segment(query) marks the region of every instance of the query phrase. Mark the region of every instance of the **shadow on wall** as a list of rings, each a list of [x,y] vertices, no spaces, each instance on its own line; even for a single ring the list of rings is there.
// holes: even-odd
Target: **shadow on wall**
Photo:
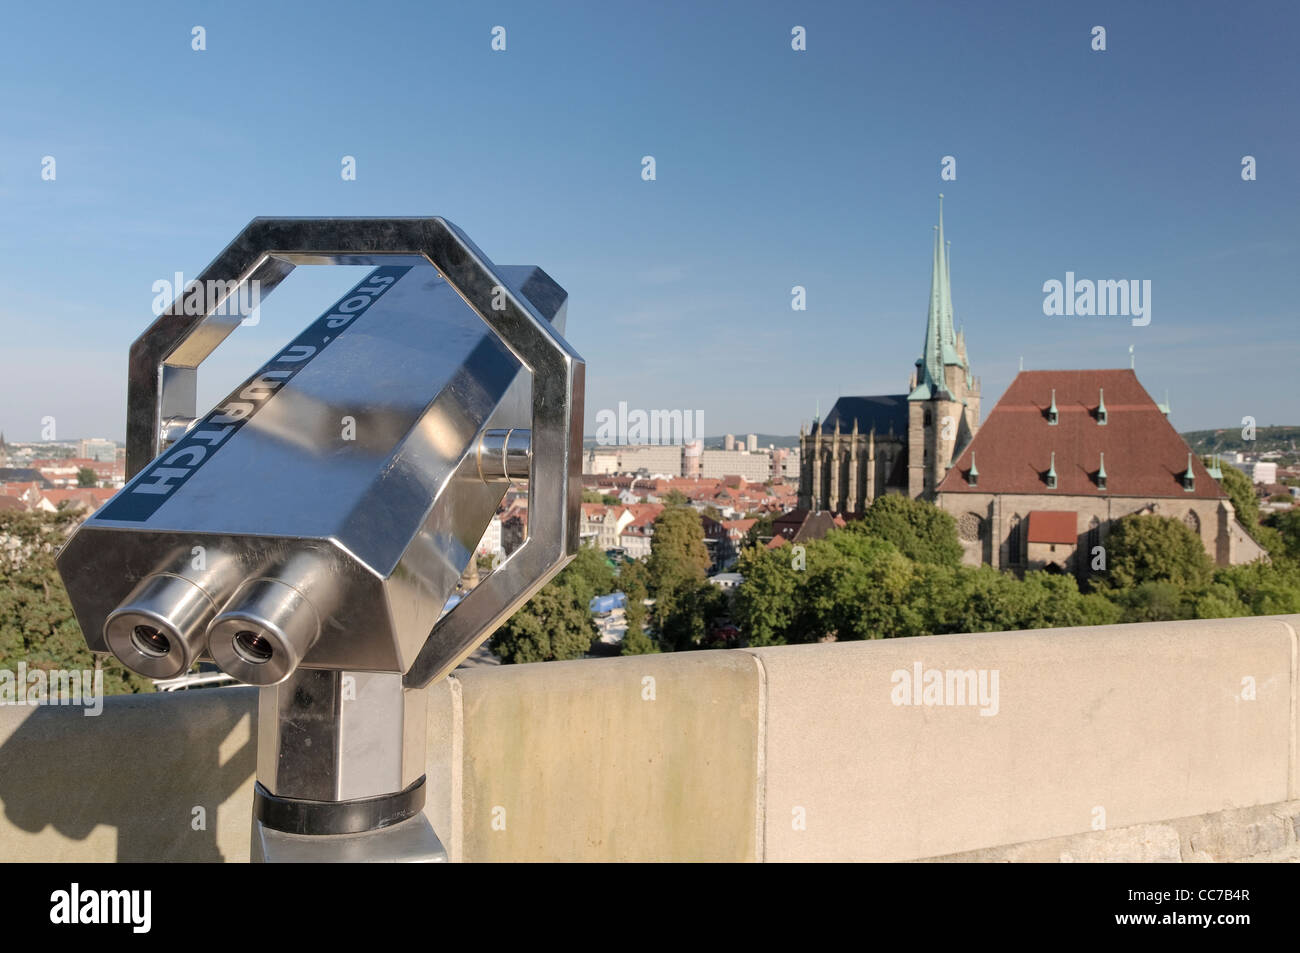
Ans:
[[[218,839],[218,809],[246,784],[250,793],[229,808],[251,811],[251,781],[256,765],[256,688],[238,687],[188,691],[186,718],[176,718],[175,701],[164,694],[110,696],[98,716],[87,717],[79,706],[46,706],[0,709],[0,777],[0,796],[6,820],[24,831],[38,833],[50,826],[68,838],[84,842],[100,824],[116,828],[118,862],[215,861],[234,859],[223,855]],[[14,856],[13,845],[0,845],[0,860],[38,860],[77,859],[72,856]]]

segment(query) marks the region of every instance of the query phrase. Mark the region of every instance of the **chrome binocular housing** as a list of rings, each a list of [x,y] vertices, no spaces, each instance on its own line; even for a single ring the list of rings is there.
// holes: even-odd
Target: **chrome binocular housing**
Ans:
[[[539,267],[497,267],[454,226],[442,219],[292,219],[256,218],[198,278],[198,288],[225,289],[200,315],[180,297],[131,347],[128,395],[128,485],[76,531],[59,556],[59,567],[90,649],[114,654],[128,669],[157,680],[178,676],[204,657],[241,682],[263,686],[281,683],[300,667],[400,674],[408,686],[423,686],[451,670],[577,551],[584,363],[562,338],[567,294]],[[195,406],[197,367],[241,322],[221,305],[252,281],[265,296],[299,264],[374,264],[374,270],[217,406],[200,417]],[[442,612],[512,480],[529,481],[529,534],[522,547],[448,613]]]

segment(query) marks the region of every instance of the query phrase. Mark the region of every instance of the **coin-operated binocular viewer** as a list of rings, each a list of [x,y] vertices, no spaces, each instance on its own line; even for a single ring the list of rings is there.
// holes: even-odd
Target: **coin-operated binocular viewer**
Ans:
[[[58,557],[59,567],[90,650],[114,655],[130,670],[154,679],[174,678],[205,658],[239,681],[260,686],[252,854],[262,860],[442,860],[446,854],[424,816],[426,687],[448,673],[575,554],[579,536],[583,362],[562,337],[567,294],[539,267],[497,267],[456,228],[442,219],[262,219],[255,219],[130,349],[126,486],[78,529]],[[300,264],[370,265],[369,275],[204,417],[196,415],[197,367],[242,321],[230,302],[252,281],[264,296]],[[444,611],[512,480],[528,482],[529,528],[524,543],[450,611]]]

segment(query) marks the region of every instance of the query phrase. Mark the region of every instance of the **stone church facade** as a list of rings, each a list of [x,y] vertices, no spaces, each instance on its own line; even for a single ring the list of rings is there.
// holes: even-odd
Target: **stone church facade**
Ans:
[[[1266,558],[1266,553],[1245,531],[1220,483],[1221,472],[1205,467],[1168,420],[1168,408],[1155,403],[1131,369],[1021,371],[994,408],[982,430],[963,451],[938,488],[936,503],[956,519],[966,563],[1020,571],[1046,569],[1084,576],[1103,569],[1098,552],[1115,521],[1130,514],[1154,514],[1178,519],[1200,538],[1208,554],[1220,567]]]
[[[955,459],[978,431],[980,420],[980,385],[971,374],[964,335],[954,329],[948,250],[944,236],[941,204],[934,240],[931,287],[924,344],[909,378],[906,394],[840,397],[824,420],[815,420],[809,430],[801,427],[799,507],[812,511],[828,511],[849,517],[862,513],[878,496],[892,492],[932,500]]]
[[[1196,458],[1168,420],[1168,408],[1153,401],[1131,369],[1020,372],[981,428],[981,389],[971,372],[964,335],[954,331],[952,296],[941,204],[934,242],[931,289],[924,344],[904,394],[839,398],[828,415],[800,433],[801,466],[798,507],[852,520],[884,493],[898,493],[931,501],[955,517],[967,564],[986,564],[1019,572],[1040,569],[1088,575],[1113,522],[1132,513],[1158,514],[1179,519],[1201,538],[1208,554],[1221,567],[1268,557],[1242,526],[1218,481],[1222,475]]]

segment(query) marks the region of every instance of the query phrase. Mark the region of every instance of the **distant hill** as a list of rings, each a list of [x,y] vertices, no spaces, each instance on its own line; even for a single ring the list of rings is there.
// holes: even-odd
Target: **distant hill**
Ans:
[[[1204,453],[1235,451],[1257,453],[1275,450],[1290,453],[1300,450],[1300,426],[1260,426],[1256,428],[1254,440],[1243,440],[1241,427],[1186,432],[1181,435],[1193,451]]]

